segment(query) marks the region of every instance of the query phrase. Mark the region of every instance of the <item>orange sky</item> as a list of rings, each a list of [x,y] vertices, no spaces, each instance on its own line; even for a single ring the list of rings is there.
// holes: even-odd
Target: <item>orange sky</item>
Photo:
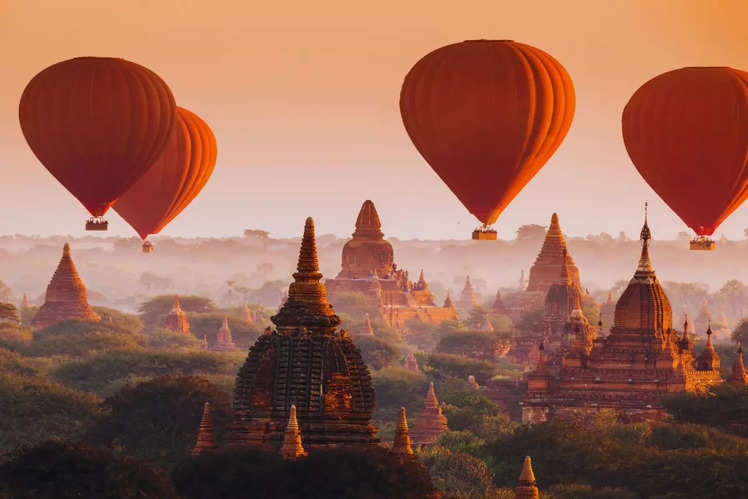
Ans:
[[[620,112],[633,91],[652,76],[681,66],[726,65],[748,70],[748,1],[643,0],[432,2],[303,2],[149,1],[111,2],[73,0],[26,2],[0,0],[0,42],[3,70],[0,79],[0,233],[81,234],[86,211],[39,164],[22,138],[17,118],[18,99],[27,81],[43,68],[64,59],[84,55],[123,57],[150,67],[168,82],[179,104],[203,116],[218,138],[219,156],[215,173],[201,195],[162,233],[169,235],[239,235],[244,228],[264,228],[279,236],[300,235],[305,216],[315,216],[319,233],[350,234],[361,201],[374,199],[388,234],[403,238],[466,238],[476,223],[415,150],[405,132],[399,116],[398,99],[403,76],[422,55],[447,43],[476,38],[513,39],[545,49],[565,66],[574,81],[577,98],[576,116],[565,141],[550,161],[498,219],[499,236],[512,238],[517,226],[526,223],[547,224],[552,211],[558,211],[566,233],[574,235],[625,230],[631,237],[639,233],[642,202],[650,200],[650,219],[655,237],[670,238],[686,227],[643,182],[627,157],[620,134]],[[748,208],[744,206],[716,231],[740,239],[748,223]],[[135,234],[111,210],[111,234]]]

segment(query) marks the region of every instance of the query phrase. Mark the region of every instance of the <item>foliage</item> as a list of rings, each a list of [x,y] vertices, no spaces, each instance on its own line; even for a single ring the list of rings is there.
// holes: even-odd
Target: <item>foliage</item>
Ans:
[[[466,381],[469,375],[475,376],[477,382],[484,385],[489,380],[499,372],[497,367],[494,363],[478,360],[474,360],[460,355],[456,355],[441,353],[433,353],[429,354],[417,353],[416,356],[420,366],[424,372],[438,380],[442,380],[451,377]]]
[[[138,308],[139,318],[146,327],[150,328],[163,325],[165,319],[169,312],[173,307],[176,295],[171,294],[167,295],[160,295],[140,304]],[[198,296],[183,296],[179,295],[180,307],[186,312],[201,313],[210,313],[216,310],[215,306],[210,299]]]
[[[748,319],[743,318],[740,322],[732,332],[731,335],[731,340],[737,343],[741,343],[748,348]]]
[[[441,398],[446,404],[444,412],[448,419],[450,430],[468,430],[478,437],[488,441],[496,438],[501,435],[512,433],[516,426],[509,417],[499,411],[498,406],[486,396],[475,390],[465,392],[447,393]]]
[[[262,333],[262,325],[254,323],[249,323],[240,318],[226,315],[222,313],[207,313],[203,314],[189,314],[190,332],[199,339],[206,337],[209,345],[213,345],[216,341],[216,336],[218,331],[222,325],[224,317],[227,317],[233,340],[237,346],[242,349],[246,349],[250,347]]]
[[[529,311],[522,315],[519,321],[516,325],[517,329],[524,332],[529,331],[542,319],[544,312],[545,311],[541,308]]]
[[[467,327],[474,329],[480,329],[485,323],[488,318],[488,311],[483,307],[479,305],[474,305],[471,310],[468,318],[465,323]]]
[[[230,396],[206,380],[195,377],[164,376],[133,386],[127,386],[116,394],[106,399],[103,404],[105,415],[87,432],[87,440],[104,447],[138,458],[167,469],[188,456],[195,444],[205,401],[210,402],[216,436],[220,436],[231,417]]]
[[[604,487],[602,488],[593,488],[588,485],[572,484],[557,485],[551,488],[551,494],[554,499],[639,499],[638,495],[624,489]]]
[[[391,364],[399,355],[399,349],[392,343],[375,337],[367,336],[359,336],[353,339],[355,344],[360,350],[364,361],[370,369],[379,370]]]
[[[667,410],[677,421],[702,424],[720,428],[729,431],[733,431],[748,438],[748,428],[746,424],[748,420],[748,388],[734,387],[727,385],[722,386],[712,387],[710,391],[702,394],[698,394],[686,392],[671,395],[663,399],[663,404]]]
[[[440,435],[436,443],[439,446],[454,452],[461,452],[470,454],[476,456],[480,454],[486,443],[485,441],[470,431],[466,430],[455,431],[449,430]]]
[[[11,303],[0,302],[0,321],[9,321],[15,323],[19,322],[18,312],[15,306]]]
[[[15,351],[25,351],[32,340],[32,332],[30,327],[20,326],[13,324],[0,324],[0,346]]]
[[[160,349],[173,351],[194,350],[199,350],[202,346],[201,341],[191,334],[172,331],[166,328],[156,328],[148,333],[146,336],[147,347],[155,349]]]
[[[428,470],[434,485],[437,489],[446,493],[451,497],[468,498],[487,498],[498,497],[493,480],[493,474],[483,461],[467,453],[451,451],[438,445],[419,453],[419,458]]]
[[[0,347],[0,373],[7,374],[12,374],[27,377],[32,377],[40,374],[40,370],[37,366],[39,365],[33,362],[33,360],[23,356],[16,352]]]
[[[9,302],[13,300],[13,294],[11,289],[2,281],[0,281],[0,301],[3,302]]]
[[[425,468],[415,459],[399,459],[380,447],[374,447],[368,451],[338,449],[312,452],[309,456],[293,461],[283,461],[278,455],[255,450],[220,451],[190,458],[179,464],[172,474],[174,483],[181,497],[185,499],[204,499],[218,497],[261,497],[270,499],[277,498],[320,498],[353,497],[367,499],[386,497],[409,498],[422,498],[435,497],[433,487]]]
[[[663,450],[694,449],[709,448],[720,449],[726,452],[744,453],[748,455],[748,443],[746,439],[724,433],[711,427],[693,424],[660,424],[652,426],[645,443]]]
[[[98,416],[98,399],[92,395],[79,392],[40,378],[29,378],[6,373],[0,375],[0,454],[21,445],[32,445],[53,437],[66,438],[77,438]]]
[[[100,351],[127,348],[138,348],[138,342],[142,342],[142,337],[115,325],[99,322],[70,319],[53,324],[35,332],[33,336],[33,340],[27,351],[29,355],[36,356],[63,355],[74,357],[84,357]]]
[[[143,329],[143,325],[138,316],[122,312],[116,309],[98,306],[94,306],[93,309],[100,317],[102,322],[112,324],[124,330],[135,334],[139,333]]]
[[[509,334],[494,331],[489,332],[465,331],[446,335],[439,342],[436,347],[436,352],[460,355],[473,359],[487,361],[496,360],[505,349],[509,342]]]
[[[428,380],[423,374],[417,373],[398,367],[391,366],[382,369],[374,373],[372,378],[376,394],[377,404],[377,408],[389,408],[399,410],[401,406],[409,407],[415,405],[414,401],[422,402],[428,388]]]
[[[53,379],[71,387],[104,395],[108,393],[113,384],[131,379],[151,378],[169,374],[186,376],[199,375],[205,373],[235,375],[246,354],[232,355],[198,351],[184,353],[148,350],[118,350],[104,353],[87,359],[68,363],[52,370],[50,374]]]
[[[115,457],[111,452],[91,448],[82,444],[60,441],[47,441],[32,448],[24,448],[15,453],[9,461],[0,466],[0,496],[5,493],[14,498],[40,498],[59,499],[84,497],[101,499],[130,498],[144,498],[163,499],[176,498],[173,488],[166,475],[130,458]]]
[[[20,318],[22,326],[30,326],[31,323],[38,310],[40,307],[36,305],[25,308],[21,308],[20,313]]]

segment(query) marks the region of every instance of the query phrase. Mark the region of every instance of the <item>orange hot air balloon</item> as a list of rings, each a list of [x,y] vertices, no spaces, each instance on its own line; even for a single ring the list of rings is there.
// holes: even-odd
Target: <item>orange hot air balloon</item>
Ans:
[[[726,67],[687,67],[662,74],[648,81],[635,92],[625,107],[622,116],[622,134],[628,154],[642,177],[688,226],[704,239],[748,197],[748,72]]]
[[[142,178],[130,188],[115,204],[114,209],[137,231],[143,240],[150,234],[156,234],[182,211],[197,195],[207,182],[213,171],[217,155],[216,140],[208,125],[197,115],[181,107],[177,107],[177,121],[175,129],[162,155]]]
[[[81,202],[94,217],[100,218],[116,200],[144,174],[161,154],[173,129],[176,118],[176,108],[173,95],[164,81],[150,70],[132,62],[116,58],[82,57],[57,63],[38,73],[26,86],[19,103],[19,120],[24,135],[32,151],[53,176]]]
[[[558,147],[568,131],[574,114],[575,96],[572,81],[563,67],[546,52],[525,44],[504,40],[471,40],[442,47],[428,54],[416,63],[404,79],[400,96],[400,107],[403,123],[416,148],[467,209],[486,226],[493,223],[504,209],[546,162]]]

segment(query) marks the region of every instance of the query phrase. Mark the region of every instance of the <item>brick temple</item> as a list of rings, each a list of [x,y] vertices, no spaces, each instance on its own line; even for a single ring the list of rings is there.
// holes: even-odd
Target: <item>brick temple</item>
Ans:
[[[363,204],[358,215],[352,237],[343,247],[341,270],[335,279],[328,279],[324,281],[332,301],[342,293],[359,292],[370,298],[373,305],[388,325],[402,331],[407,331],[407,321],[413,319],[432,324],[438,324],[446,320],[456,320],[457,313],[453,306],[437,306],[422,269],[417,282],[410,281],[408,272],[398,268],[394,260],[394,252],[391,244],[384,239],[379,216],[373,202],[367,199]]]
[[[186,333],[190,333],[190,325],[188,317],[182,308],[178,296],[175,296],[173,305],[165,320],[165,327],[173,332]]]
[[[288,299],[276,315],[271,318],[276,330],[267,330],[250,349],[247,359],[238,372],[234,393],[234,420],[228,427],[225,442],[231,446],[245,446],[277,452],[281,449],[291,409],[294,404],[304,448],[310,452],[329,447],[362,448],[378,444],[377,429],[370,422],[375,405],[374,392],[369,372],[358,349],[344,330],[338,330],[341,321],[328,302],[326,289],[319,270],[313,219],[307,218],[296,272],[288,291]]]
[[[31,326],[36,329],[45,327],[67,319],[76,319],[92,321],[97,321],[101,320],[88,303],[86,287],[80,277],[72,258],[69,244],[65,243],[60,261],[46,289],[45,302],[39,309],[32,320]]]
[[[532,423],[573,414],[590,414],[602,409],[612,409],[626,420],[658,419],[665,416],[660,397],[668,393],[688,391],[696,392],[721,382],[718,356],[711,343],[711,331],[707,330],[707,343],[702,353],[695,358],[693,340],[688,333],[688,324],[680,334],[673,328],[671,306],[651,264],[649,253],[650,230],[646,222],[641,232],[642,249],[638,266],[632,279],[616,304],[613,325],[608,336],[595,339],[590,350],[579,340],[564,356],[557,373],[547,365],[542,344],[537,366],[527,377],[528,385],[522,411],[523,422]]]

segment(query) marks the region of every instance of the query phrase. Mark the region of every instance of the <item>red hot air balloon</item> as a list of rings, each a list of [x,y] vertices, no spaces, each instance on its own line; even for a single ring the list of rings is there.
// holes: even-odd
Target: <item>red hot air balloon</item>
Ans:
[[[101,218],[112,204],[145,173],[160,155],[173,129],[176,118],[176,108],[173,96],[167,85],[155,73],[140,65],[118,58],[81,57],[57,63],[38,73],[26,86],[19,103],[19,120],[24,135],[32,151],[53,176],[84,205],[95,218],[89,221],[87,228],[105,230],[107,224]]]
[[[707,238],[748,196],[748,72],[727,67],[687,67],[664,73],[648,81],[635,92],[625,107],[622,116],[622,134],[628,154],[642,177],[673,210],[699,237],[692,242],[691,249],[714,249],[714,242]]]
[[[404,79],[400,96],[400,110],[407,133],[420,153],[469,211],[485,225],[472,234],[474,238],[482,238],[481,233],[493,233],[487,238],[496,239],[495,232],[487,228],[547,161],[558,147],[568,131],[574,114],[575,96],[572,81],[563,67],[546,52],[525,44],[504,40],[474,40],[448,45],[429,53],[416,63]]]
[[[156,234],[182,211],[197,195],[205,185],[213,171],[217,155],[216,140],[208,125],[195,114],[178,106],[175,130],[161,156],[141,179],[132,186],[114,205],[114,210],[124,218],[138,233],[143,240],[150,234]],[[144,252],[152,252],[152,245],[145,240],[143,247]]]

